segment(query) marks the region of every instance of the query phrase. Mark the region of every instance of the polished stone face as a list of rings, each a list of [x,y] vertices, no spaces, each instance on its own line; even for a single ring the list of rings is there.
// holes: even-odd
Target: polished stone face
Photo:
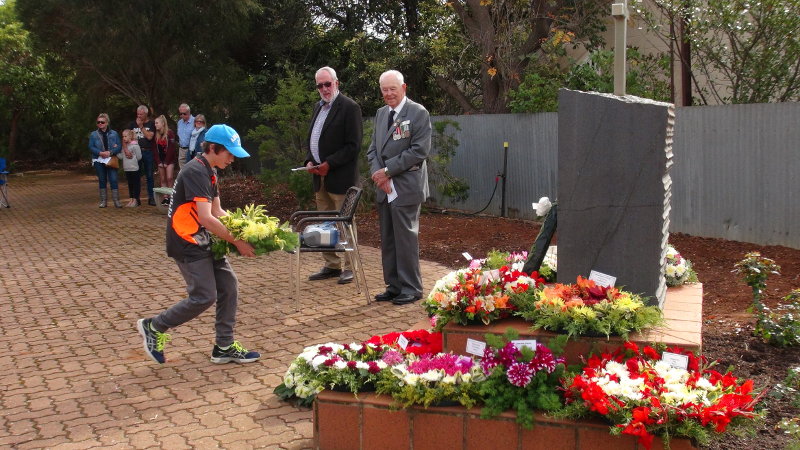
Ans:
[[[668,234],[671,180],[668,173],[672,163],[672,130],[674,122],[674,105],[629,96],[621,97],[608,94],[588,93],[562,89],[559,96],[558,175],[558,282],[572,283],[579,274],[587,278],[591,270],[617,277],[616,285],[651,298],[653,303],[663,304],[666,287],[663,276],[663,262]]]

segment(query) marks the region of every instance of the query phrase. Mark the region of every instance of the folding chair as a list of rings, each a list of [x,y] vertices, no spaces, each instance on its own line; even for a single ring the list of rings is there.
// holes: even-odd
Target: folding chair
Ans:
[[[0,207],[10,208],[10,204],[8,196],[8,176],[9,172],[7,171],[6,160],[5,158],[0,158]]]
[[[325,222],[334,222],[339,232],[340,238],[338,244],[331,248],[300,246],[294,251],[290,252],[290,277],[294,283],[294,301],[299,303],[300,285],[300,254],[310,252],[320,253],[325,252],[342,252],[349,261],[353,271],[358,293],[362,292],[361,283],[368,305],[371,301],[355,232],[355,213],[363,190],[357,187],[350,187],[346,193],[344,201],[340,210],[320,211],[297,211],[291,215],[289,222],[295,232],[301,233],[307,225]]]
[[[174,189],[167,187],[157,187],[153,189],[156,202],[157,209],[160,213],[164,214],[168,213],[169,208],[168,204],[166,205],[162,204],[163,199],[174,194]]]

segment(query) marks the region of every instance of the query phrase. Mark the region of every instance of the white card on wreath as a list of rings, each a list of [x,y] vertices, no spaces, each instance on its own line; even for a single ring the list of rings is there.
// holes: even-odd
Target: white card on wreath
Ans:
[[[662,354],[661,360],[669,364],[671,368],[687,370],[689,360],[688,355],[684,355],[665,351]]]
[[[487,343],[469,338],[468,337],[466,345],[466,352],[478,356],[483,357]]]
[[[616,277],[592,270],[591,271],[589,276],[589,280],[594,281],[597,285],[605,287],[613,287],[616,281]]]
[[[467,261],[472,261],[473,259],[469,253],[467,252],[463,252],[462,255]]]
[[[408,339],[404,336],[402,335],[398,338],[397,342],[398,346],[404,350],[406,350],[409,344],[409,343]]]

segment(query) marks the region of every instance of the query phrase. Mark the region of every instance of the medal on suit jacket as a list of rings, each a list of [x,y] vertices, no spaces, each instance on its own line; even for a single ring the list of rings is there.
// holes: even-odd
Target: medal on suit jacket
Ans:
[[[410,120],[406,120],[402,122],[401,121],[399,129],[400,128],[401,137],[403,138],[407,138],[411,136],[411,129]]]
[[[402,138],[401,128],[399,125],[398,121],[394,120],[396,121],[392,124],[392,139],[394,140],[398,140]]]

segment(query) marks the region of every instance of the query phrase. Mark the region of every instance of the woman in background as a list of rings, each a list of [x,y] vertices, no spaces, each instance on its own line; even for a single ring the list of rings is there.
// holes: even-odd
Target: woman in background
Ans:
[[[110,128],[110,122],[109,117],[105,112],[98,115],[96,122],[97,129],[91,133],[89,140],[89,148],[92,154],[92,163],[98,177],[100,198],[99,207],[104,209],[107,205],[107,193],[106,188],[107,184],[111,184],[112,197],[115,207],[120,207],[117,177],[117,168],[108,167],[106,164],[110,158],[116,158],[121,149],[120,139],[118,133]]]
[[[196,156],[203,153],[203,150],[201,145],[204,141],[207,128],[205,116],[202,114],[195,115],[194,129],[191,134],[189,149],[186,162],[190,161]]]
[[[177,161],[177,151],[174,132],[168,126],[167,121],[164,115],[161,115],[155,119],[155,127],[156,129],[154,137],[155,143],[155,150],[154,154],[156,166],[158,167],[160,186],[169,188],[173,187],[175,165]],[[169,197],[165,197],[162,201],[162,204],[169,204]]]

